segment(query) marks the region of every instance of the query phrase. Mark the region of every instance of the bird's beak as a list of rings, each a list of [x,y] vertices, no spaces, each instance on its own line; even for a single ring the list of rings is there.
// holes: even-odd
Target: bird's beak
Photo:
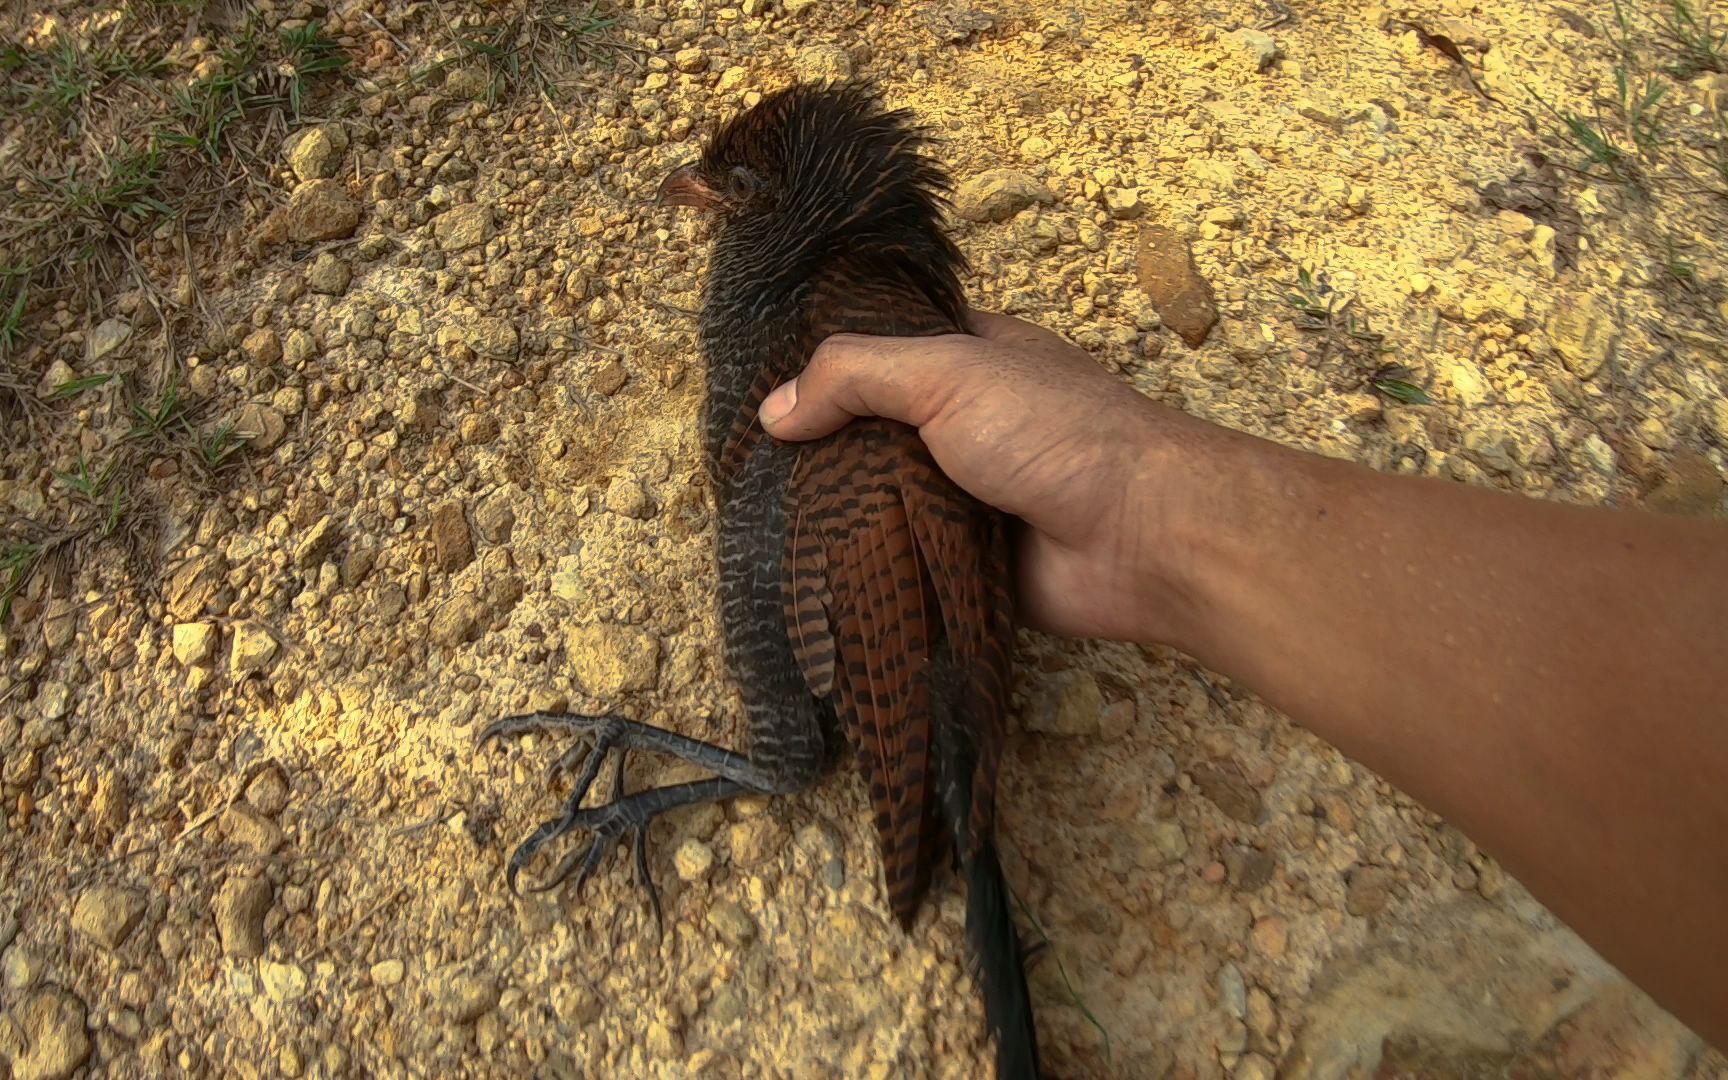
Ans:
[[[696,163],[692,162],[676,169],[665,178],[660,187],[656,204],[664,206],[689,206],[704,210],[715,209],[720,203],[720,195],[698,174]]]

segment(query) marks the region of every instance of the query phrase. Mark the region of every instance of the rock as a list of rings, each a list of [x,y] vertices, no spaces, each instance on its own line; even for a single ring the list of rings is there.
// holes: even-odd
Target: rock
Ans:
[[[296,1001],[304,996],[308,987],[308,978],[303,968],[291,963],[280,963],[264,960],[259,963],[259,979],[266,995],[269,999],[278,1003],[288,1003]]]
[[[1136,187],[1106,189],[1104,195],[1106,210],[1114,220],[1129,220],[1139,218],[1144,212],[1145,208],[1142,202],[1140,189]]]
[[[10,1012],[10,1021],[18,1026],[22,1045],[11,1059],[12,1080],[65,1080],[89,1058],[92,1046],[86,1027],[87,1010],[84,1002],[74,994],[58,987],[45,987],[30,994]]]
[[[1135,858],[1136,865],[1147,870],[1156,870],[1182,861],[1190,851],[1190,843],[1182,826],[1174,820],[1156,821],[1148,826],[1139,826],[1134,831],[1139,850]]]
[[[50,721],[60,720],[68,715],[71,711],[74,700],[71,689],[66,683],[56,680],[52,680],[43,684],[37,698],[38,708],[41,717]]]
[[[954,213],[959,217],[973,222],[998,222],[1005,221],[1035,204],[1051,204],[1057,198],[1051,190],[1026,173],[1008,169],[994,169],[972,176],[958,185],[953,198]]]
[[[1220,765],[1199,765],[1190,770],[1194,781],[1204,796],[1222,812],[1233,819],[1248,825],[1258,824],[1263,812],[1263,802],[1258,790],[1251,785],[1234,762],[1227,762]]]
[[[232,421],[232,434],[258,449],[267,450],[274,448],[285,436],[287,427],[285,418],[273,407],[256,403],[249,403],[241,408]]]
[[[474,516],[474,527],[486,541],[497,544],[509,543],[516,519],[512,506],[511,492],[501,489],[487,496],[478,504]]]
[[[54,395],[59,387],[67,385],[78,378],[77,372],[61,358],[55,358],[37,385],[37,395],[44,399],[49,399]]]
[[[167,589],[169,614],[178,621],[189,622],[204,614],[208,606],[224,583],[227,571],[226,563],[219,555],[209,554],[183,562],[173,573]]]
[[[463,443],[467,445],[484,445],[496,439],[500,431],[499,421],[492,413],[469,413],[461,422],[459,433]]]
[[[307,244],[345,238],[353,234],[360,220],[360,207],[340,182],[329,179],[317,179],[300,184],[291,195],[287,204],[273,214],[259,231],[259,242],[266,244],[284,240],[299,244]]]
[[[272,888],[268,880],[260,877],[235,878],[227,880],[216,897],[214,915],[223,951],[228,957],[251,958],[262,954],[264,947],[264,920],[272,901]]]
[[[1391,870],[1383,867],[1369,866],[1359,868],[1351,874],[1347,884],[1345,908],[1349,914],[1360,917],[1372,916],[1384,910],[1390,900],[1395,881]]]
[[[217,627],[211,623],[177,623],[172,630],[172,650],[176,660],[184,666],[207,663],[214,655],[218,639]]]
[[[322,127],[315,127],[299,133],[291,142],[287,155],[289,164],[296,177],[302,182],[327,179],[335,175],[339,163],[338,149],[330,133]]]
[[[1279,959],[1285,954],[1288,943],[1288,924],[1282,915],[1265,915],[1256,920],[1252,926],[1250,935],[1256,949],[1263,955],[1272,959]]]
[[[684,839],[673,856],[675,869],[681,880],[692,883],[704,880],[711,870],[715,861],[714,852],[708,844],[693,837]]]
[[[299,367],[313,359],[317,352],[316,342],[310,333],[301,329],[294,329],[289,331],[283,346],[283,362],[291,366]]]
[[[401,983],[405,974],[405,966],[402,960],[396,959],[386,959],[373,964],[369,970],[371,981],[376,985],[384,987],[394,986]]]
[[[1675,453],[1665,468],[1657,485],[1644,499],[1644,504],[1651,509],[1667,513],[1701,516],[1712,516],[1721,514],[1724,490],[1724,479],[1709,458],[1691,449],[1681,449]]]
[[[762,815],[732,824],[729,833],[729,846],[731,861],[735,866],[748,867],[757,865],[771,858],[785,846],[785,827],[779,819],[771,815]]]
[[[808,949],[809,977],[820,984],[868,979],[879,972],[892,947],[887,940],[886,926],[874,915],[854,903],[832,911],[825,921],[812,920]]]
[[[49,601],[40,618],[44,646],[52,653],[58,653],[72,644],[76,637],[77,623],[77,610],[70,600],[65,598],[56,598]]]
[[[1280,48],[1271,36],[1261,31],[1248,28],[1240,28],[1224,35],[1224,40],[1245,56],[1257,71],[1264,71],[1271,67],[1282,55]]]
[[[683,1039],[679,1032],[660,1020],[650,1022],[646,1035],[645,1044],[650,1056],[656,1059],[669,1062],[685,1058],[685,1053]]]
[[[1247,1009],[1247,986],[1239,966],[1232,962],[1226,962],[1218,970],[1215,976],[1215,982],[1219,991],[1220,1001],[1230,1015],[1239,1019],[1245,1016]]]
[[[245,789],[245,800],[258,812],[268,817],[275,817],[285,808],[289,795],[289,785],[280,767],[272,763],[257,774]]]
[[[279,644],[274,636],[259,624],[243,621],[235,624],[232,631],[230,658],[230,671],[237,678],[251,673],[260,671],[270,663],[279,649]]]
[[[1032,135],[1022,141],[1019,147],[1020,154],[1023,159],[1032,162],[1041,162],[1047,160],[1055,154],[1055,146],[1050,140],[1042,136]]]
[[[483,245],[491,239],[494,231],[494,218],[492,209],[489,205],[471,203],[455,206],[433,219],[434,236],[440,249],[448,253],[454,253]]]
[[[519,347],[519,335],[514,325],[507,319],[475,316],[458,326],[459,335],[473,350],[483,356],[495,359],[513,359],[517,354]]]
[[[1276,858],[1271,853],[1250,848],[1234,848],[1225,854],[1224,861],[1232,884],[1241,892],[1256,892],[1270,882],[1276,869]]]
[[[793,839],[801,867],[820,876],[830,889],[839,890],[844,883],[845,869],[843,849],[840,841],[833,829],[821,823],[812,822],[800,828]]]
[[[709,59],[702,49],[694,47],[679,49],[674,55],[673,64],[678,71],[688,74],[695,74],[705,71],[709,64]]]
[[[606,494],[606,508],[616,514],[638,520],[645,520],[652,516],[652,507],[643,486],[633,478],[621,477],[611,481]]]
[[[132,325],[126,321],[118,318],[110,318],[100,323],[89,332],[86,344],[86,356],[88,360],[95,361],[103,359],[116,351],[129,340],[132,334]]]
[[[461,593],[442,604],[432,616],[429,633],[432,641],[440,646],[454,647],[476,639],[486,625],[488,613],[486,605],[481,598],[472,593]]]
[[[486,98],[491,89],[492,81],[486,70],[479,66],[472,67],[458,67],[448,72],[441,89],[445,97],[453,100],[460,99],[481,100]]]
[[[277,333],[273,330],[266,328],[256,330],[246,336],[241,343],[241,352],[249,362],[259,365],[272,365],[282,358],[282,346]]]
[[[1618,335],[1618,329],[1609,313],[1605,311],[1593,297],[1564,296],[1557,302],[1546,324],[1548,339],[1568,370],[1581,379],[1591,379],[1612,356]]]
[[[294,565],[303,570],[311,569],[323,563],[334,550],[339,540],[339,532],[333,516],[325,515],[303,534],[294,549]]]
[[[1178,334],[1190,348],[1198,348],[1206,339],[1218,316],[1210,285],[1199,275],[1188,246],[1172,228],[1149,224],[1141,228],[1137,261],[1138,283],[1165,325]]]
[[[781,6],[787,15],[796,17],[807,10],[818,5],[822,0],[781,0]]]
[[[1270,1060],[1258,1053],[1247,1053],[1241,1057],[1232,1073],[1232,1080],[1274,1080],[1277,1074],[1276,1069]]]
[[[726,943],[736,948],[741,948],[750,944],[757,937],[757,925],[747,912],[736,902],[722,901],[711,908],[707,916],[708,923]]]
[[[348,263],[332,253],[326,252],[316,257],[306,274],[307,287],[311,292],[324,295],[339,296],[346,292],[352,277],[352,270]]]
[[[487,976],[458,972],[443,977],[436,986],[436,998],[443,1012],[451,1023],[464,1024],[473,1022],[492,1009],[498,1002],[499,992],[495,981]]]
[[[14,945],[0,955],[0,978],[7,990],[24,991],[35,987],[40,980],[44,963],[40,955],[20,945]]]
[[[224,812],[222,823],[223,831],[229,840],[257,856],[267,856],[279,849],[285,840],[284,832],[276,823],[241,804],[233,804]]]
[[[851,78],[854,70],[852,59],[845,49],[837,45],[812,45],[799,50],[794,60],[794,71],[802,80],[812,82],[842,82]]]
[[[437,565],[446,573],[455,573],[470,563],[474,556],[473,544],[462,503],[458,501],[451,501],[439,505],[432,511],[430,531],[436,554]]]
[[[591,385],[595,392],[608,397],[615,395],[625,384],[629,376],[623,364],[614,358],[606,361],[597,369],[591,378]]]
[[[650,634],[637,628],[611,623],[595,623],[567,628],[566,642],[570,665],[578,681],[589,695],[604,699],[626,692],[652,690],[657,684],[661,644]]]
[[[1027,731],[1050,735],[1075,736],[1096,735],[1100,729],[1100,719],[1104,704],[1102,692],[1094,673],[1083,670],[1057,672],[1045,679],[1031,707],[1026,712],[1023,725]]]
[[[136,890],[113,885],[96,885],[86,890],[78,897],[72,913],[72,927],[110,951],[116,949],[131,932],[144,912],[146,905],[145,896]]]

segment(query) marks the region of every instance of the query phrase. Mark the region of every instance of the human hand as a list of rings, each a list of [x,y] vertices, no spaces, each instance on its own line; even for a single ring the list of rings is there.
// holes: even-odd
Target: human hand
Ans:
[[[1196,423],[1149,401],[1099,367],[1086,353],[1047,330],[1004,315],[971,312],[972,334],[910,339],[838,334],[821,343],[802,375],[771,393],[759,412],[766,432],[783,440],[806,440],[829,434],[857,416],[884,416],[914,425],[947,475],[974,496],[1024,521],[1018,556],[1018,605],[1022,620],[1033,627],[1072,636],[1152,639],[1166,623],[1159,607],[1171,598],[1169,546],[1161,541],[1171,506],[1159,491],[1160,470],[1175,431]]]

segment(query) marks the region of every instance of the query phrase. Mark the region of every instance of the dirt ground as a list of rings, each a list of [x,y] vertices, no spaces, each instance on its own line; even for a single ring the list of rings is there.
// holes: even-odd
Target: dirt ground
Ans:
[[[502,869],[516,841],[560,804],[545,771],[565,741],[533,737],[475,752],[485,722],[529,707],[610,710],[736,746],[741,712],[719,662],[693,319],[705,249],[700,227],[649,202],[715,121],[792,78],[866,74],[936,129],[968,215],[955,221],[975,302],[1053,326],[1145,393],[1215,421],[1334,456],[1546,497],[1721,515],[1728,442],[1728,76],[1685,58],[1666,4],[1638,5],[1622,31],[1609,5],[1445,0],[1418,9],[1246,0],[874,6],[838,0],[642,1],[616,10],[452,3],[269,5],[255,9],[271,33],[319,20],[346,64],[304,104],[248,131],[256,161],[203,190],[203,211],[116,225],[112,277],[31,295],[8,323],[2,504],[12,616],[0,629],[0,1076],[967,1077],[989,1075],[980,1004],[963,961],[961,897],[945,889],[907,936],[888,917],[863,792],[847,766],[807,796],[690,812],[655,827],[651,860],[666,911],[661,931],[619,857],[585,889],[511,896]],[[1170,651],[1023,635],[1018,724],[1000,797],[1008,876],[1050,943],[1030,967],[1047,1065],[1062,1077],[1728,1077],[1728,1063],[1627,984],[1460,833],[1227,682]],[[194,5],[88,8],[59,15],[0,8],[19,80],[53,70],[54,42],[134,41],[173,56],[159,79],[196,81],[240,15]],[[1171,333],[1136,276],[1137,244],[1151,225],[1174,228],[1216,294],[1220,321],[1198,349]],[[27,219],[49,185],[33,147],[89,145],[29,98],[0,132],[4,222]],[[978,177],[1010,169],[1008,202],[980,210]],[[100,91],[125,108],[130,75],[107,75]],[[633,785],[672,776],[643,760]]]

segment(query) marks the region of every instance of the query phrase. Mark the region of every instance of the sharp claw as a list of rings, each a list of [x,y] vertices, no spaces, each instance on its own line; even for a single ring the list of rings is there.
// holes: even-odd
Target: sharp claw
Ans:
[[[647,893],[657,926],[663,926],[662,910],[656,887],[652,879],[647,860],[648,838],[648,827],[644,825],[633,830],[634,836],[634,849],[636,870],[639,883]]]

